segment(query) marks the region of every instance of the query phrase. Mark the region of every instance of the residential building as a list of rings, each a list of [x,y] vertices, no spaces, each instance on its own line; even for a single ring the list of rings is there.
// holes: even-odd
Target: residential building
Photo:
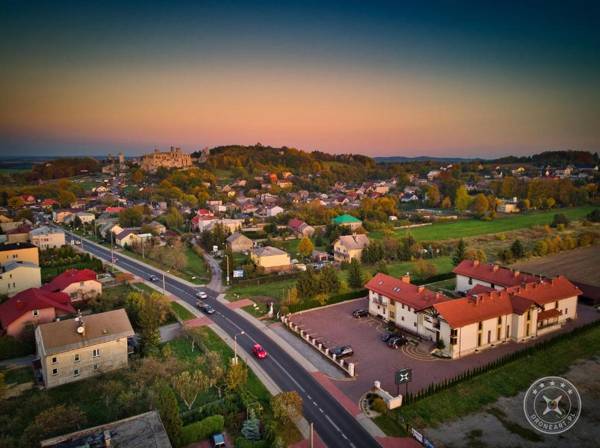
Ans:
[[[36,288],[41,286],[41,268],[37,265],[29,262],[12,261],[0,265],[0,294],[11,296],[29,288]]]
[[[15,221],[12,221],[12,220],[0,222],[0,228],[4,234],[18,228],[25,226],[31,226],[32,224],[29,220],[25,219],[21,220]]]
[[[169,438],[158,412],[155,410],[102,425],[47,439],[41,442],[41,448],[56,448],[79,447],[98,448],[102,447],[153,448],[172,448]]]
[[[95,214],[93,213],[81,211],[76,212],[69,215],[64,218],[63,222],[67,224],[73,222],[78,218],[82,224],[92,224],[95,219]]]
[[[68,294],[72,302],[87,300],[102,294],[102,285],[97,279],[97,273],[90,269],[68,269],[57,276],[49,283],[44,285],[42,289],[53,292],[62,292]]]
[[[54,321],[57,316],[74,313],[75,311],[71,304],[69,296],[63,293],[54,293],[36,288],[30,288],[19,293],[0,304],[0,321],[3,333],[18,338],[22,335],[25,328],[29,325],[35,326]]]
[[[335,241],[333,246],[334,260],[338,262],[350,262],[354,259],[361,260],[363,250],[370,244],[367,235],[361,234],[354,234],[352,235],[347,235],[341,236]]]
[[[516,197],[511,200],[500,200],[500,201],[497,207],[497,211],[503,213],[518,213],[521,211],[518,207],[518,201]]]
[[[274,206],[266,209],[266,216],[269,217],[274,217],[284,212],[284,210],[282,207],[278,206]]]
[[[297,236],[304,237],[311,237],[314,235],[315,231],[314,227],[310,226],[305,222],[297,218],[293,218],[288,221],[288,226]]]
[[[29,243],[15,243],[13,244],[6,244],[0,245],[0,264],[4,264],[13,261],[29,262],[39,266],[39,248]]]
[[[65,235],[64,231],[47,226],[44,226],[31,230],[29,234],[30,240],[33,245],[37,246],[40,250],[44,250],[52,248],[59,248],[65,245]]]
[[[91,377],[106,372],[126,367],[128,363],[128,338],[135,334],[124,308],[82,317],[38,325],[35,331],[36,346],[40,369],[45,387],[49,388]]]
[[[5,232],[6,236],[6,242],[10,244],[17,243],[25,243],[29,241],[29,233],[31,230],[31,226],[28,224],[23,224]]]
[[[188,168],[193,165],[191,155],[183,152],[180,148],[176,148],[172,146],[168,152],[160,152],[159,149],[155,149],[153,153],[144,155],[141,161],[141,167],[144,171],[155,172],[158,168],[163,167],[168,169],[173,168]]]
[[[437,340],[439,336],[438,323],[431,310],[432,305],[450,300],[440,293],[434,292],[424,287],[411,284],[408,274],[399,279],[378,272],[364,287],[369,291],[369,313],[382,319],[387,322],[392,322],[398,327],[408,332],[430,340]]]
[[[568,321],[577,317],[577,301],[581,291],[563,276],[552,279],[547,279],[508,288],[500,291],[489,288],[484,292],[472,293],[466,297],[434,304],[433,307],[439,320],[439,335],[445,346],[444,351],[449,357],[456,358],[486,349],[505,342],[512,341],[519,342],[534,338],[558,329]],[[484,290],[485,286],[476,286],[476,290]]]
[[[290,257],[288,253],[280,249],[270,246],[260,247],[252,249],[250,253],[251,260],[259,267],[262,267],[266,273],[291,270],[292,267]]]
[[[332,219],[333,224],[348,227],[353,231],[359,229],[362,225],[362,221],[351,215],[345,214],[336,217]]]
[[[253,245],[253,241],[249,238],[239,232],[235,232],[226,239],[227,246],[232,252],[236,253],[248,251],[252,249]]]
[[[64,223],[66,219],[75,213],[75,210],[67,209],[57,209],[52,211],[52,218],[53,222],[58,223]]]
[[[463,260],[460,264],[455,267],[453,271],[456,275],[456,292],[465,293],[473,288],[474,286],[479,285],[489,288],[499,290],[509,287],[518,286],[524,283],[534,282],[539,279],[531,274],[523,273],[493,264],[482,263],[477,260]]]

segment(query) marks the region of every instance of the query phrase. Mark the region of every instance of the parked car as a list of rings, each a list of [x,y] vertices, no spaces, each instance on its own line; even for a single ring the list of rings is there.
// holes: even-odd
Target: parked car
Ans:
[[[252,348],[252,352],[257,358],[262,359],[266,358],[267,357],[267,353],[264,349],[260,344],[255,344]]]
[[[196,297],[200,299],[206,299],[208,297],[206,292],[202,291],[200,291],[196,293]]]
[[[219,433],[212,435],[210,439],[211,441],[211,445],[215,448],[226,448],[225,438],[223,434],[222,433]]]
[[[160,279],[155,275],[150,275],[149,278],[149,280],[153,282],[156,282]]]
[[[354,352],[351,346],[339,346],[334,348],[329,351],[337,357],[335,358],[341,358],[345,357],[352,356]]]
[[[402,345],[406,344],[407,340],[404,336],[394,336],[390,338],[387,340],[388,347],[396,349],[400,348]]]
[[[358,318],[365,317],[369,315],[369,313],[367,309],[357,309],[352,312],[352,316],[356,318]]]
[[[397,335],[394,333],[386,332],[381,335],[381,340],[382,342],[386,342],[391,338]]]
[[[211,306],[207,304],[200,304],[199,307],[199,309],[205,313],[210,315],[215,313],[215,309]]]

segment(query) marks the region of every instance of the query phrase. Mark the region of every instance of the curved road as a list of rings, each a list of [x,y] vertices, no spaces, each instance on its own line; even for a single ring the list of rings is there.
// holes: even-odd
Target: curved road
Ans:
[[[319,436],[328,447],[345,447],[362,448],[379,446],[378,442],[365,430],[355,418],[351,415],[299,364],[269,337],[251,323],[215,299],[220,292],[209,288],[191,287],[181,281],[165,276],[165,286],[167,291],[194,306],[196,301],[195,293],[204,289],[209,297],[208,301],[217,312],[209,317],[220,327],[233,338],[237,334],[244,331],[245,335],[237,338],[239,348],[250,353],[253,344],[260,343],[270,355],[260,362],[262,368],[283,391],[295,390],[302,396],[304,404],[304,415],[307,420],[314,423],[315,429]],[[159,285],[162,280],[162,271],[145,264],[120,257],[115,252],[116,266],[146,280],[152,275],[159,277]],[[111,261],[111,250],[83,239],[82,249],[105,261]],[[81,240],[80,236],[64,231],[72,238]],[[213,280],[210,285],[214,286],[220,283]],[[214,275],[221,275],[216,271]]]

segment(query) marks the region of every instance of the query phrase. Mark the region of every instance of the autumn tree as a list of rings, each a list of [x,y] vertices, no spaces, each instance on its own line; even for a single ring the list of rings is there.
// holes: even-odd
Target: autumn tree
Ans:
[[[348,272],[348,282],[351,287],[357,289],[363,287],[363,281],[364,279],[361,264],[356,258],[353,258],[350,264]]]
[[[130,207],[132,208],[127,208],[123,210],[119,213],[119,224],[123,227],[138,227],[142,224],[143,216],[142,210],[138,207]]]
[[[134,184],[139,184],[143,182],[144,178],[144,174],[142,170],[140,169],[134,170],[131,176],[131,179]]]
[[[470,201],[470,197],[465,186],[462,185],[456,190],[455,207],[458,211],[465,211],[469,206]]]
[[[298,250],[301,256],[306,258],[309,257],[314,249],[314,246],[311,240],[307,237],[303,237],[298,246]]]
[[[209,385],[209,381],[202,371],[198,370],[191,373],[187,371],[183,371],[172,379],[172,386],[175,392],[177,393],[189,410],[191,410],[199,394],[207,389]]]
[[[521,243],[520,239],[516,239],[512,244],[510,248],[510,252],[512,253],[513,258],[518,259],[524,257],[525,253],[525,250],[522,243]]]
[[[231,365],[227,371],[226,376],[226,382],[227,388],[231,391],[239,390],[240,388],[246,384],[248,375],[247,369],[246,365],[238,361],[237,363]]]
[[[471,204],[471,210],[476,216],[481,217],[487,212],[489,208],[489,204],[488,200],[484,194],[480,193],[476,195]]]
[[[274,418],[279,424],[281,428],[285,428],[286,432],[289,434],[295,422],[301,418],[303,414],[302,409],[303,405],[303,401],[300,395],[295,391],[291,391],[287,392],[282,392],[271,398],[271,406]]]
[[[437,273],[437,269],[434,264],[427,260],[423,259],[420,259],[415,262],[414,270],[418,277],[422,279],[426,279],[435,276]]]

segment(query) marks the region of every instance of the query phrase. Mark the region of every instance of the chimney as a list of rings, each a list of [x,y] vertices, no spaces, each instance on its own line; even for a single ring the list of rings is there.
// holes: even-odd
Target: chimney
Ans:
[[[479,266],[480,263],[479,260],[473,260],[473,266],[475,267]]]
[[[424,286],[419,286],[418,289],[418,293],[422,293],[424,290]]]
[[[404,276],[401,277],[401,281],[404,283],[410,284],[410,275],[408,271]]]
[[[515,278],[519,276],[520,275],[520,271],[516,270],[515,272],[514,270],[514,276]]]
[[[498,271],[499,267],[499,265],[495,264],[493,267],[493,272],[494,272]]]

